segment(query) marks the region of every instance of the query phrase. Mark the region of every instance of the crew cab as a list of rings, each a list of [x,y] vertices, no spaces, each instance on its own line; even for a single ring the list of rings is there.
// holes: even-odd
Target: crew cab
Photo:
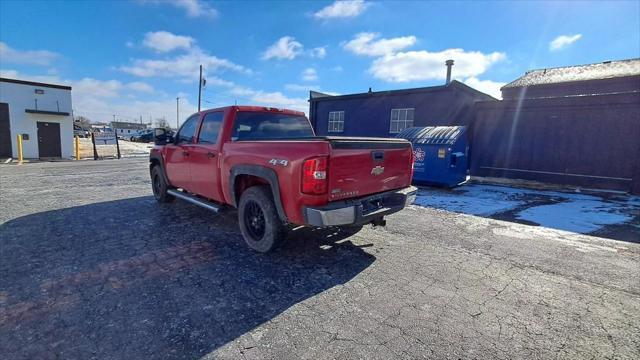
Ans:
[[[403,139],[330,137],[315,137],[311,124],[302,112],[254,106],[231,106],[199,112],[189,117],[173,138],[163,129],[156,129],[156,144],[150,152],[150,172],[154,197],[161,203],[171,202],[175,197],[218,212],[224,205],[238,208],[240,230],[249,248],[261,252],[267,252],[277,247],[286,236],[287,229],[301,225],[317,227],[338,226],[385,225],[384,216],[400,211],[415,199],[416,189],[411,186],[413,159],[411,144]]]

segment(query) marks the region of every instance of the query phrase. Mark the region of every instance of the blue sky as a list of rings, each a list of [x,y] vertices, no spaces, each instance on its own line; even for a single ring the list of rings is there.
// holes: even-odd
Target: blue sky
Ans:
[[[338,94],[405,88],[443,84],[445,74],[444,59],[454,58],[453,77],[482,91],[497,95],[499,87],[531,69],[640,57],[640,2],[609,1],[605,2],[426,2],[315,1],[275,2],[262,1],[228,2],[187,0],[179,1],[5,1],[0,1],[0,72],[1,76],[73,85],[74,112],[96,121],[110,121],[114,113],[120,121],[164,117],[175,123],[175,97],[181,97],[181,120],[196,109],[198,65],[203,62],[208,83],[204,92],[204,108],[234,104],[261,104],[306,110],[309,89]]]

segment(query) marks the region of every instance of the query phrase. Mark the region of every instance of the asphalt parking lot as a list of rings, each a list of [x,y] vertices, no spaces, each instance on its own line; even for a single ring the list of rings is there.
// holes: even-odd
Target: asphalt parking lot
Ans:
[[[640,244],[571,233],[560,230],[416,206],[390,217],[385,229],[367,227],[355,234],[333,230],[301,229],[293,233],[280,251],[265,255],[250,252],[241,239],[233,209],[216,215],[180,201],[158,206],[151,195],[146,158],[114,160],[0,165],[0,351],[6,359],[34,359],[269,358],[567,358],[640,358]]]

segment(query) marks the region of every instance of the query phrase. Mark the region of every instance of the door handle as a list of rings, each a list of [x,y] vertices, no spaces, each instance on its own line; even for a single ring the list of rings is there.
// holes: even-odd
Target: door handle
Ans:
[[[185,151],[182,152],[183,156],[187,157],[188,155],[189,157],[189,152]]]
[[[216,156],[216,154],[212,152],[208,152],[207,155],[208,158],[210,159]]]

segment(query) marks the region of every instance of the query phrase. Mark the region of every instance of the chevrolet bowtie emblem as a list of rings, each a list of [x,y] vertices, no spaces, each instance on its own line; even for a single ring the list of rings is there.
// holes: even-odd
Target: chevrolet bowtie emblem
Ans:
[[[372,168],[371,173],[373,176],[377,176],[381,175],[384,171],[385,170],[384,167],[380,166],[375,166],[377,167]]]

